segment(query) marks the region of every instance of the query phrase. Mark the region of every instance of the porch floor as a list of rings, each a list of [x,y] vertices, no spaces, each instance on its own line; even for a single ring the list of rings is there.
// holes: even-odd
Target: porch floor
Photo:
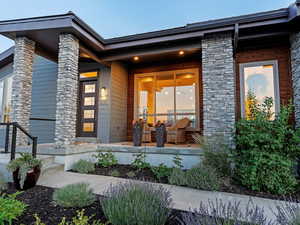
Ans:
[[[200,148],[199,145],[195,144],[183,144],[185,143],[179,144],[171,144],[167,143],[166,142],[165,147],[170,148],[170,147],[173,148],[171,147],[178,148],[198,148],[198,149]],[[130,146],[134,147],[133,144],[133,142],[128,141],[124,142],[112,143],[114,145],[119,145]],[[148,143],[142,143],[142,147],[148,147],[146,146],[156,147],[156,143],[155,142],[152,142]],[[163,150],[163,147],[162,148]]]

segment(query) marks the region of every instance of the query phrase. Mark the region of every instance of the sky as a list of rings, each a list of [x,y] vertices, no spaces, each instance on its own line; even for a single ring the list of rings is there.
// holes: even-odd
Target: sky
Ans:
[[[0,11],[0,21],[12,19],[59,14],[66,13],[71,10],[99,33],[102,37],[107,38],[122,36],[182,26],[190,23],[233,16],[237,16],[245,14],[271,10],[288,7],[295,0],[199,0],[2,0]],[[13,45],[12,41],[0,35],[0,53]]]

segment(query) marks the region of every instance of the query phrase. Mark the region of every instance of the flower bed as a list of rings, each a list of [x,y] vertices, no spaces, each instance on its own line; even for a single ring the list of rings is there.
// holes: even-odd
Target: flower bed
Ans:
[[[103,213],[99,199],[101,199],[101,196],[97,196],[97,200],[91,205],[86,207],[80,208],[64,208],[54,203],[52,197],[53,193],[55,189],[50,188],[41,186],[37,186],[33,188],[25,191],[18,195],[17,199],[27,204],[28,205],[25,211],[22,216],[18,217],[18,220],[14,221],[13,224],[34,224],[35,220],[34,215],[36,214],[41,220],[41,221],[47,225],[55,225],[60,223],[63,217],[65,217],[67,221],[71,221],[74,216],[76,216],[78,210],[84,210],[84,214],[87,216],[93,216],[92,218],[95,220],[99,220],[104,223],[107,221]],[[176,218],[181,215],[179,210],[173,210],[168,221],[167,225],[179,225]],[[9,189],[5,193],[15,193],[17,190],[12,186],[14,185],[9,185]]]

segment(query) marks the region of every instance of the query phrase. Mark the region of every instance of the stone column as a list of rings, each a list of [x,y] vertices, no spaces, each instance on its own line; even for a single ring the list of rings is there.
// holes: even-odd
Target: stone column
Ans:
[[[76,136],[76,123],[78,91],[78,69],[79,47],[79,42],[77,38],[71,34],[61,34],[59,38],[58,72],[57,83],[57,93],[56,100],[57,104],[56,109],[55,139],[56,148],[62,148],[70,144],[74,143]]]
[[[291,35],[290,39],[291,47],[291,67],[293,86],[293,98],[295,109],[295,113],[296,127],[300,128],[300,32]]]
[[[204,131],[203,129],[204,136],[210,137],[215,135],[224,134],[227,141],[231,142],[231,138],[232,130],[235,125],[235,78],[234,67],[233,50],[232,37],[230,33],[223,33],[221,34],[217,34],[205,36],[202,41],[202,46],[203,88],[203,123]]]
[[[31,102],[32,82],[33,62],[34,58],[35,46],[35,42],[25,37],[19,37],[15,39],[15,44],[13,70],[12,97],[12,103],[11,122],[18,122],[24,129],[29,130],[29,123],[31,111]],[[26,145],[28,141],[26,136],[22,132],[18,132],[17,139],[17,145]]]

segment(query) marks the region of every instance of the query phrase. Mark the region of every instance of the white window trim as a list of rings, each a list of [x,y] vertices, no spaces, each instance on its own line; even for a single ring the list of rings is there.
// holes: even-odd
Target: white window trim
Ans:
[[[241,111],[241,115],[243,119],[245,116],[245,96],[244,77],[244,68],[247,67],[254,67],[266,65],[272,65],[273,67],[273,78],[274,94],[275,114],[278,114],[280,111],[280,95],[279,78],[278,61],[276,60],[271,60],[267,61],[260,61],[247,63],[243,63],[239,64],[240,82],[240,97]]]
[[[199,100],[199,69],[197,68],[193,68],[189,69],[176,70],[162,71],[156,72],[140,73],[134,74],[134,118],[135,120],[139,118],[138,111],[138,93],[137,89],[138,81],[139,78],[144,77],[153,76],[154,80],[153,90],[155,87],[156,81],[156,77],[159,73],[163,72],[164,73],[175,73],[173,74],[191,72],[195,74],[196,80],[195,93],[196,91],[195,98],[195,107],[196,111],[195,113],[196,119],[195,124],[195,128],[198,129],[200,128],[200,119]],[[175,114],[176,112],[176,101],[174,97],[174,104]],[[154,104],[154,109],[156,113],[156,104]],[[174,93],[176,93],[176,88],[175,86]],[[155,99],[155,94],[154,97]]]

